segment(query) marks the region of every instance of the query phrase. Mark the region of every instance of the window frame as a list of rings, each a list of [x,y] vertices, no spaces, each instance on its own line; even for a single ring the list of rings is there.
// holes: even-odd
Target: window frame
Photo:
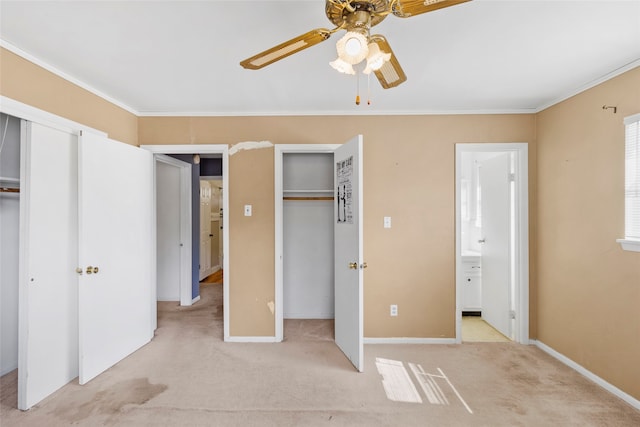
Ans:
[[[635,174],[632,178],[628,169],[628,161],[627,157],[629,152],[634,152],[633,156],[638,163],[640,163],[640,113],[626,117],[624,118],[625,132],[625,181],[624,185],[625,191],[625,237],[622,239],[617,239],[623,250],[629,251],[640,252],[640,235],[637,230],[632,233],[634,234],[632,237],[629,228],[630,219],[628,217],[630,209],[628,205],[629,201],[627,197],[627,188],[632,186],[629,180],[633,181],[633,186],[636,191],[640,191],[640,165],[636,167]],[[640,207],[636,206],[638,212],[634,211],[634,214],[640,216]],[[630,128],[635,127],[633,131]],[[637,233],[639,237],[635,237]]]

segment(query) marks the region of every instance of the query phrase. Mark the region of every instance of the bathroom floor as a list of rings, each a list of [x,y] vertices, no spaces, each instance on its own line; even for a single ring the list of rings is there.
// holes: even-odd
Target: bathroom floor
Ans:
[[[511,340],[502,334],[482,319],[482,316],[462,316],[462,342],[510,342]]]

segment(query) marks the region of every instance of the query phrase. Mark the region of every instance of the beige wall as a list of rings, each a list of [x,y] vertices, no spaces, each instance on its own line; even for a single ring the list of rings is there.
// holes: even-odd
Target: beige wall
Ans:
[[[409,337],[450,338],[455,336],[455,142],[530,142],[530,191],[535,195],[535,117],[531,115],[469,115],[465,116],[265,117],[141,117],[139,124],[139,144],[234,144],[239,142],[268,140],[276,144],[315,144],[341,143],[362,132],[364,137],[364,255],[369,267],[365,272],[365,337]],[[275,320],[267,304],[274,300],[274,153],[272,148],[239,152],[230,158],[230,272],[232,286],[230,292],[230,334],[244,336],[274,336]],[[385,231],[382,226],[383,215],[393,217],[393,228]],[[253,204],[253,217],[244,217],[242,211],[243,204]],[[389,316],[389,306],[398,303],[400,315],[394,318]],[[531,224],[535,224],[535,197],[532,197]],[[535,337],[535,307],[532,307],[532,333]],[[530,292],[535,293],[535,284],[532,280]]]
[[[623,252],[614,241],[623,235],[623,116],[640,112],[640,69],[635,69],[536,115],[317,117],[140,118],[0,48],[0,94],[109,133],[110,137],[132,144],[234,144],[239,142],[267,140],[277,143],[338,143],[360,133],[364,133],[365,217],[365,257],[370,267],[365,271],[365,335],[369,337],[454,337],[454,275],[454,144],[458,142],[530,142],[530,269],[531,335],[640,400],[640,309],[640,258],[637,253]],[[274,318],[266,304],[274,299],[273,148],[240,152],[230,158],[231,242],[231,335],[266,336],[274,335]],[[382,216],[393,216],[393,230],[382,230]],[[253,204],[254,216],[246,219],[241,213],[243,204]],[[399,304],[400,317],[388,317],[388,304]],[[600,107],[605,104],[619,106],[617,115]]]
[[[538,339],[636,398],[640,400],[640,253],[623,251],[615,240],[624,236],[624,117],[640,112],[640,67],[539,113],[538,121]],[[604,104],[618,106],[617,114],[601,108]]]
[[[7,97],[99,130],[105,132],[113,139],[135,145],[137,144],[137,116],[44,69],[5,49],[0,47],[0,94]]]

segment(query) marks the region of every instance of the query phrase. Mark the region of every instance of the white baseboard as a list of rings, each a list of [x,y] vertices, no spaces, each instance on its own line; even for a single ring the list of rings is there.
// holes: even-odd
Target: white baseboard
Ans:
[[[455,338],[415,338],[409,337],[375,338],[371,338],[365,337],[363,340],[364,344],[455,344],[456,342]]]
[[[248,343],[273,343],[278,342],[275,336],[231,336],[223,338],[225,342]]]
[[[534,340],[530,340],[530,344],[535,345],[543,351],[576,371],[603,388],[626,402],[640,411],[640,400],[637,399],[621,390],[567,357],[540,341]]]
[[[194,298],[192,300],[191,304],[193,304],[200,300],[200,295],[199,295]]]
[[[0,376],[3,376],[13,371],[18,368],[17,362],[15,363],[17,364],[6,367],[0,371]]]

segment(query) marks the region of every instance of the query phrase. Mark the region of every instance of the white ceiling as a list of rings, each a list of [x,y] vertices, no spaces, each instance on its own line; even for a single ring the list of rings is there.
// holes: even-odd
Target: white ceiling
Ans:
[[[324,0],[261,1],[0,1],[0,36],[3,46],[23,54],[140,115],[171,114],[223,115],[286,114],[389,114],[523,112],[534,112],[576,93],[611,75],[640,65],[640,0],[555,0],[477,0],[407,19],[390,16],[371,30],[386,36],[409,79],[397,88],[383,90],[373,75],[370,83],[371,105],[367,105],[367,77],[360,76],[361,106],[354,105],[358,79],[335,72],[328,63],[336,58],[335,43],[342,33],[334,34],[329,40],[259,70],[244,70],[239,61],[315,28],[333,28],[324,12]]]

